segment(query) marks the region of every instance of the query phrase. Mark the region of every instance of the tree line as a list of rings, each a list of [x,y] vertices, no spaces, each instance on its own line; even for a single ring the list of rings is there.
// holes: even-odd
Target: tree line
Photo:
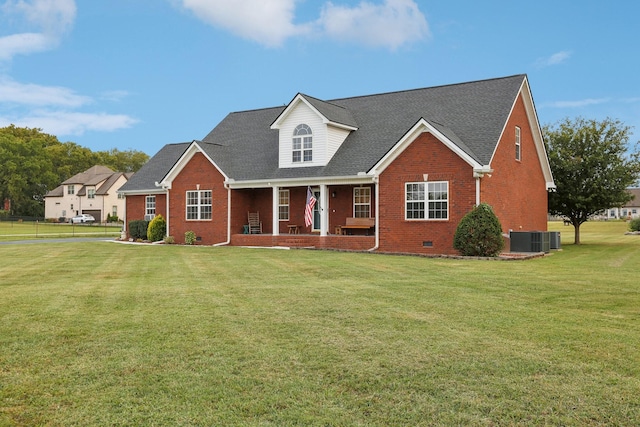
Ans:
[[[96,165],[103,165],[120,172],[135,172],[146,163],[149,157],[146,153],[135,150],[122,151],[115,149],[94,152],[73,142],[60,142],[56,136],[47,134],[36,128],[22,128],[11,125],[0,129],[0,210],[4,200],[11,200],[11,215],[40,217],[44,216],[44,196],[67,179]]]

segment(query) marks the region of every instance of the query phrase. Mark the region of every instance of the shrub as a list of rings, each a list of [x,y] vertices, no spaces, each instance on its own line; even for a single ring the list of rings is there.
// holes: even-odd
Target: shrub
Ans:
[[[175,244],[175,240],[173,236],[165,236],[163,240],[165,244]]]
[[[149,222],[147,232],[148,239],[154,242],[159,241],[163,239],[166,233],[166,222],[162,215],[157,215]]]
[[[139,240],[137,239],[143,240],[147,239],[147,232],[149,221],[143,220],[134,220],[129,222],[129,236],[135,240]]]
[[[192,245],[194,244],[196,240],[196,236],[195,232],[191,231],[187,231],[186,233],[185,231],[185,244],[188,245]]]
[[[464,216],[458,225],[454,238],[454,248],[458,250],[463,256],[481,256],[486,257],[493,256],[497,256],[504,247],[504,241],[502,235],[502,227],[497,217],[489,204],[481,203]]]
[[[640,232],[640,217],[638,218],[632,219],[629,224],[629,227],[630,231],[635,232]]]

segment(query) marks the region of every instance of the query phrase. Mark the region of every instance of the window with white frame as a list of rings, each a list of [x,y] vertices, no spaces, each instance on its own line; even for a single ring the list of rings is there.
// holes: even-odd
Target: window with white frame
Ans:
[[[145,219],[152,218],[155,216],[156,210],[156,197],[157,196],[154,195],[150,196],[146,196],[145,201]]]
[[[313,137],[311,128],[305,124],[300,124],[294,129],[292,144],[292,163],[309,162],[313,161]]]
[[[75,193],[75,186],[73,185],[68,185],[67,189],[68,191],[68,195],[74,195]]]
[[[186,220],[208,220],[212,219],[212,190],[195,190],[195,191],[186,191]]]
[[[354,217],[359,218],[369,218],[371,215],[371,189],[368,187],[356,187],[353,194],[354,212]]]
[[[405,192],[405,218],[415,220],[444,220],[448,219],[448,181],[441,181],[439,182],[422,182],[406,183]]]
[[[289,190],[279,190],[279,196],[278,209],[279,221],[289,221],[289,197],[290,195]]]
[[[520,127],[516,126],[515,129],[515,159],[518,161],[522,160],[521,159],[521,131]]]
[[[95,192],[96,192],[95,188],[91,188],[87,190],[87,195],[88,199],[95,199]]]
[[[112,216],[117,216],[118,212],[117,205],[113,205],[112,208]]]

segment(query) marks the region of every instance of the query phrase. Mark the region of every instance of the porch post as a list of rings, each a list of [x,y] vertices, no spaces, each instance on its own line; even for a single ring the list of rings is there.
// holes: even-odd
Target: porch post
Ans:
[[[320,184],[320,200],[318,201],[320,204],[320,235],[325,237],[328,233],[328,227],[329,223],[328,219],[329,213],[329,209],[328,202],[329,204],[328,192],[328,188],[326,184]]]
[[[272,187],[273,188],[272,199],[272,234],[275,236],[279,236],[279,188],[277,185]]]

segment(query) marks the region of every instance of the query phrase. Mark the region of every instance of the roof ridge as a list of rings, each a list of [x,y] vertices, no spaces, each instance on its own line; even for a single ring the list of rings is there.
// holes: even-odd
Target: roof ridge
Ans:
[[[351,100],[355,99],[387,95],[406,93],[421,91],[426,90],[443,88],[459,86],[494,81],[508,79],[518,77],[526,77],[526,73],[524,73],[507,76],[463,82],[430,86],[419,88],[407,89],[364,95],[332,99],[332,100],[324,102],[331,102]]]

